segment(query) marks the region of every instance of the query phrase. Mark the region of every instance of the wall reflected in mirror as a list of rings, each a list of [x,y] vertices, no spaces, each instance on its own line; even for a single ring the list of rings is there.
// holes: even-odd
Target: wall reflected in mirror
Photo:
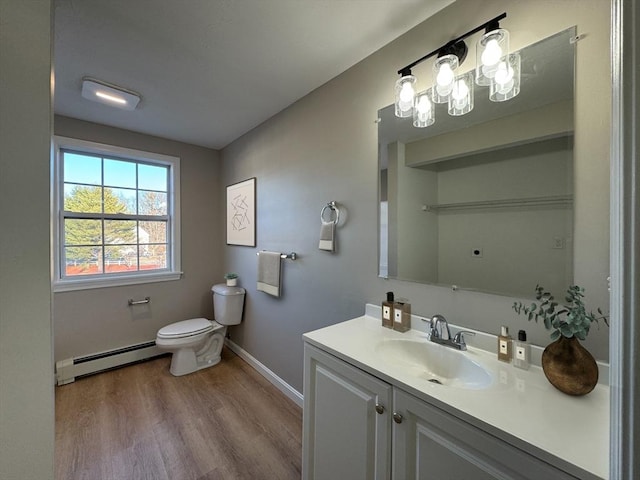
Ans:
[[[378,142],[380,179],[379,217],[379,275],[384,277],[520,297],[531,297],[537,283],[552,291],[563,291],[573,280],[573,184],[574,46],[575,26],[520,50],[522,65],[521,92],[508,102],[493,103],[489,100],[486,88],[477,87],[474,111],[460,117],[448,116],[445,105],[437,105],[435,125],[425,128],[414,128],[411,119],[395,118],[393,104],[379,110]]]

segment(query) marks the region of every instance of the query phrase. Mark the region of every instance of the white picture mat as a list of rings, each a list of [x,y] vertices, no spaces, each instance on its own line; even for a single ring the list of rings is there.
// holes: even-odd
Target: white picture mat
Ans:
[[[252,178],[229,186],[227,187],[226,195],[226,216],[227,244],[232,245],[251,246],[256,247],[256,238],[255,207],[256,179]]]

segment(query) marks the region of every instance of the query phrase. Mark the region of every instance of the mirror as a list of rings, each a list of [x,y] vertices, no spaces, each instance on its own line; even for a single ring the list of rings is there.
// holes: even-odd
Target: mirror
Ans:
[[[520,50],[522,65],[520,94],[507,102],[489,102],[487,87],[475,87],[475,110],[461,117],[449,117],[444,104],[437,104],[435,124],[426,128],[413,127],[411,118],[396,118],[393,104],[379,110],[378,142],[380,185],[379,208],[379,276],[520,297],[531,297],[537,283],[552,291],[563,291],[573,277],[573,146],[574,62],[573,27]]]

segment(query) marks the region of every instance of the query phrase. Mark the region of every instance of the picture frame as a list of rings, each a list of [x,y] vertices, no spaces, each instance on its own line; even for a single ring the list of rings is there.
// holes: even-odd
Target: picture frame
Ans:
[[[246,180],[230,185],[226,187],[226,219],[227,245],[232,245],[256,247],[256,178],[253,177]]]

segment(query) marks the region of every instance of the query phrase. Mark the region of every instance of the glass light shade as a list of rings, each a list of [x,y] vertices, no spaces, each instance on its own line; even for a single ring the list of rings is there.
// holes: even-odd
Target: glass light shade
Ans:
[[[521,69],[521,61],[519,53],[515,53],[503,58],[499,64],[494,77],[490,85],[490,100],[496,102],[508,101],[518,95],[520,91]]]
[[[453,116],[459,116],[470,112],[474,106],[474,73],[472,71],[455,78],[451,93],[448,102],[448,113]]]
[[[405,75],[395,82],[395,115],[400,118],[411,117],[413,113],[413,108],[415,93],[415,84],[417,79],[412,75]]]
[[[509,32],[504,29],[497,29],[484,34],[478,42],[476,48],[476,84],[485,86],[489,86],[495,74],[500,61],[509,54]]]
[[[434,63],[433,72],[434,83],[432,100],[436,103],[447,103],[453,87],[453,83],[455,79],[455,73],[459,65],[458,57],[452,54],[448,54],[438,58]]]
[[[432,100],[432,89],[428,89],[417,94],[415,98],[413,113],[413,127],[423,128],[432,125],[435,121],[435,106]]]

